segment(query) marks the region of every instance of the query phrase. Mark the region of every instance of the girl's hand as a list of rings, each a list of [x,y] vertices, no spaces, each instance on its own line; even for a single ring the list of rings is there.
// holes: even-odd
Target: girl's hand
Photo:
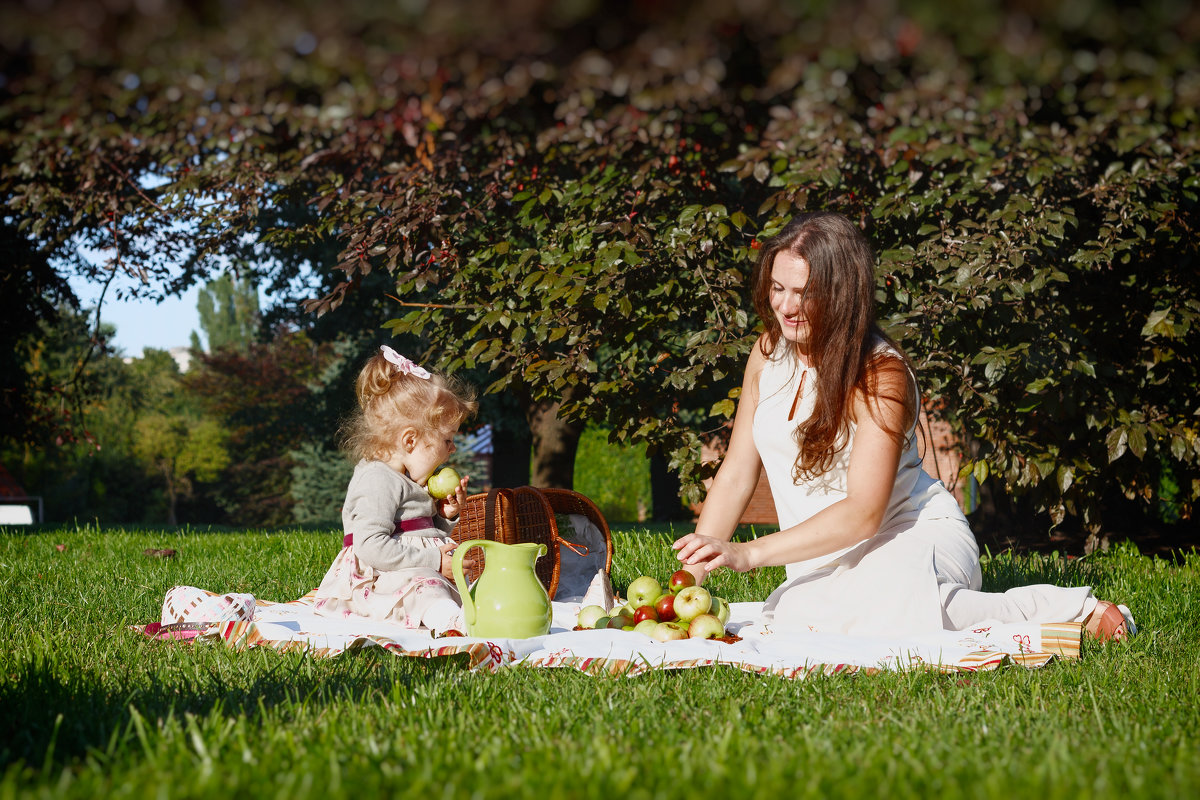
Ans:
[[[686,567],[700,567],[706,574],[720,567],[726,567],[738,572],[744,572],[753,568],[746,543],[737,543],[702,535],[691,533],[675,541],[672,546],[678,551],[677,557]]]
[[[447,541],[438,547],[441,552],[441,561],[439,572],[451,582],[455,581],[452,567],[453,561],[453,555],[459,544],[452,540],[445,540]],[[476,566],[478,561],[478,550],[463,559],[463,566],[465,571],[470,569]]]
[[[467,495],[466,490],[469,476],[462,476],[460,483],[453,494],[443,499],[437,501],[437,509],[439,514],[448,519],[456,518],[459,514],[461,509],[465,504]]]

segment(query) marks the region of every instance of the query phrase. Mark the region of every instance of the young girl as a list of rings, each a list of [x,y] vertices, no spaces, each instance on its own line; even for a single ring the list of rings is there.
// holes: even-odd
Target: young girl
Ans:
[[[347,426],[345,449],[359,459],[350,482],[342,512],[344,531],[343,547],[316,592],[316,611],[321,615],[343,617],[357,616],[399,622],[408,627],[427,627],[436,634],[463,629],[460,598],[452,581],[451,558],[456,543],[448,536],[466,496],[466,476],[450,497],[434,501],[425,488],[429,476],[455,449],[453,438],[463,420],[478,408],[470,392],[418,366],[385,345],[364,366],[355,384],[359,407]]]

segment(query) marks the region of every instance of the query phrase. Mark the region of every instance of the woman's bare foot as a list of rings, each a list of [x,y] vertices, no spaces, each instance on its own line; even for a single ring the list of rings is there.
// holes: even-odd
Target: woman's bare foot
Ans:
[[[1125,639],[1128,635],[1125,618],[1121,611],[1116,604],[1105,601],[1099,601],[1093,611],[1084,622],[1085,629],[1091,638],[1101,642],[1110,640],[1117,641]]]

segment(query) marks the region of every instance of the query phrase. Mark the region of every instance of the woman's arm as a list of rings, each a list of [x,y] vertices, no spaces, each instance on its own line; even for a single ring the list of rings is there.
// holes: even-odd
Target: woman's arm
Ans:
[[[693,536],[703,536],[726,542],[730,540],[753,495],[760,473],[761,461],[754,443],[752,427],[759,394],[758,383],[765,361],[757,341],[748,359],[729,445],[706,498]],[[689,569],[700,582],[706,573],[701,565]],[[679,546],[680,539],[674,545]]]
[[[898,398],[912,398],[904,365],[891,366],[890,362],[879,372],[876,393],[869,398],[858,396],[853,405],[856,428],[848,469],[846,497],[797,525],[750,542],[734,543],[698,531],[676,542],[680,560],[690,567],[702,566],[707,572],[722,566],[744,572],[755,567],[782,565],[825,555],[856,544],[876,534],[888,508],[902,450],[903,438],[888,431],[906,431],[911,414],[907,403]]]

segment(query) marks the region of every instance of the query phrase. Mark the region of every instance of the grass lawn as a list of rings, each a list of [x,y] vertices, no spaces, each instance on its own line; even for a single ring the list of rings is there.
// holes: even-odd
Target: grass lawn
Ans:
[[[1083,661],[971,674],[836,675],[791,682],[724,669],[658,672],[635,678],[596,678],[570,670],[512,670],[473,675],[457,659],[425,660],[360,650],[327,661],[265,650],[237,652],[218,645],[149,642],[126,626],[157,620],[164,593],[175,584],[248,592],[267,600],[292,600],[315,586],[339,547],[340,533],[303,531],[260,533],[77,528],[0,529],[0,797],[268,797],[291,798],[392,797],[663,797],[972,797],[1200,797],[1200,553],[1173,563],[1141,556],[1129,545],[1085,559],[995,556],[985,563],[985,586],[994,590],[1025,582],[1087,583],[1132,607],[1144,633],[1128,643],[1086,647]],[[615,531],[614,581],[620,589],[639,573],[669,573],[668,530],[642,527]],[[715,574],[715,590],[732,600],[762,600],[782,575],[766,569],[753,575]],[[175,548],[174,559],[148,558],[146,548]]]

